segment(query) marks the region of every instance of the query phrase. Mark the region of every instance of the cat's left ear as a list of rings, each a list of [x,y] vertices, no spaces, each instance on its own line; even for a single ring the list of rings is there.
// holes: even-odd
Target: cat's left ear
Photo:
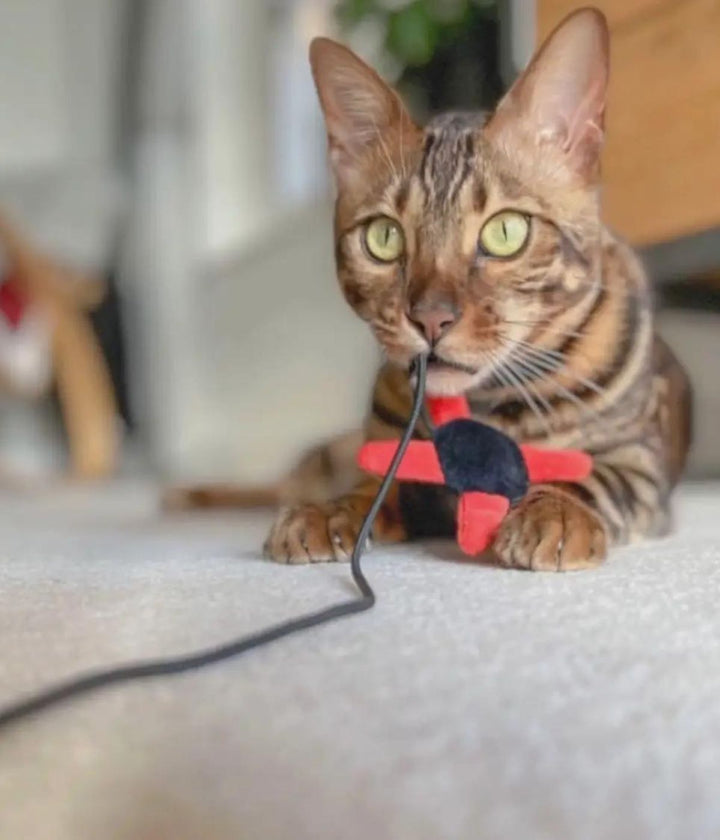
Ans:
[[[359,163],[369,150],[377,146],[383,146],[386,155],[391,155],[396,143],[402,152],[402,143],[407,143],[417,131],[398,95],[382,80],[380,76],[349,49],[330,39],[319,37],[313,40],[310,47],[310,63],[326,124],[331,164],[338,180],[343,181],[355,174],[363,175]]]
[[[501,137],[506,132],[528,136],[539,145],[550,145],[562,152],[570,168],[590,180],[597,174],[600,150],[604,139],[604,116],[609,70],[609,33],[605,16],[596,8],[583,8],[569,15],[547,38],[526,69],[501,101],[487,128],[489,136]]]

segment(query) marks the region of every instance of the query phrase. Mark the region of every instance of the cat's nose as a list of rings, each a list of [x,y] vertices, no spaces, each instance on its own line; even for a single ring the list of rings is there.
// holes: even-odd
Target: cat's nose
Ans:
[[[431,345],[437,343],[440,339],[456,321],[458,316],[456,309],[445,306],[436,306],[431,308],[413,307],[409,315],[410,319],[420,330]]]

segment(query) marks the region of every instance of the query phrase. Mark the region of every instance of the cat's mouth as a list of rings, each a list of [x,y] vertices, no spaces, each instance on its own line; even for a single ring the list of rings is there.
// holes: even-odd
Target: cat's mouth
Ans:
[[[451,369],[475,376],[478,372],[478,370],[470,366],[440,357],[435,351],[431,351],[427,360],[428,370],[434,370],[438,371]]]

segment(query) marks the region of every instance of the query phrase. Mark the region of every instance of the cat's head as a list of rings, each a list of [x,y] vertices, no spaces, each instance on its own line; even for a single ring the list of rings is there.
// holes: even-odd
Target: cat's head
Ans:
[[[406,367],[415,355],[432,349],[427,385],[431,392],[452,394],[467,390],[488,378],[518,343],[549,341],[572,321],[572,315],[591,305],[598,291],[600,226],[598,199],[599,161],[608,70],[608,30],[603,14],[590,8],[573,13],[553,32],[491,116],[452,114],[434,120],[423,129],[416,127],[396,93],[350,50],[328,39],[316,39],[310,47],[311,64],[325,118],[337,194],[335,228],[338,277],[347,300],[360,317],[368,322],[390,360]]]

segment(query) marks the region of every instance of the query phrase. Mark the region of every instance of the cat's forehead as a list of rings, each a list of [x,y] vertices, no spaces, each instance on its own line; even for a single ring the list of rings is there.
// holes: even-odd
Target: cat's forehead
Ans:
[[[482,137],[481,130],[486,120],[485,114],[480,113],[449,113],[437,117],[430,121],[424,131],[422,150],[418,165],[418,174],[428,188],[432,188],[442,196],[449,187],[449,182],[457,181],[458,177],[470,175],[469,168],[478,158],[482,158]]]
[[[487,122],[490,114],[484,111],[454,111],[440,114],[429,120],[425,127],[425,134],[444,135],[450,136],[467,131],[477,131],[483,128]]]
[[[352,189],[340,190],[337,211],[340,229],[347,228],[372,215],[382,213],[400,218],[403,223],[422,228],[426,235],[434,229],[439,235],[456,228],[460,219],[470,214],[487,214],[508,206],[530,213],[546,204],[536,194],[535,185],[517,167],[518,160],[500,152],[488,137],[485,130],[490,115],[484,112],[451,112],[434,117],[414,139],[412,146],[405,144],[401,134],[384,139],[371,158],[373,165],[364,171],[366,176],[355,181]]]
[[[430,121],[424,129],[414,171],[411,178],[422,195],[421,212],[426,218],[446,219],[455,213],[480,212],[508,204],[531,211],[546,204],[541,187],[518,166],[523,161],[517,154],[509,156],[502,150],[498,150],[487,136],[485,130],[490,114],[483,112],[454,112],[441,115]]]
[[[414,179],[423,195],[422,205],[425,213],[446,215],[456,205],[461,192],[469,186],[475,195],[475,203],[483,204],[486,190],[485,180],[486,176],[487,143],[481,131],[488,117],[483,113],[456,112],[438,116],[428,123],[423,133],[421,151],[417,159],[417,167],[414,173]]]

